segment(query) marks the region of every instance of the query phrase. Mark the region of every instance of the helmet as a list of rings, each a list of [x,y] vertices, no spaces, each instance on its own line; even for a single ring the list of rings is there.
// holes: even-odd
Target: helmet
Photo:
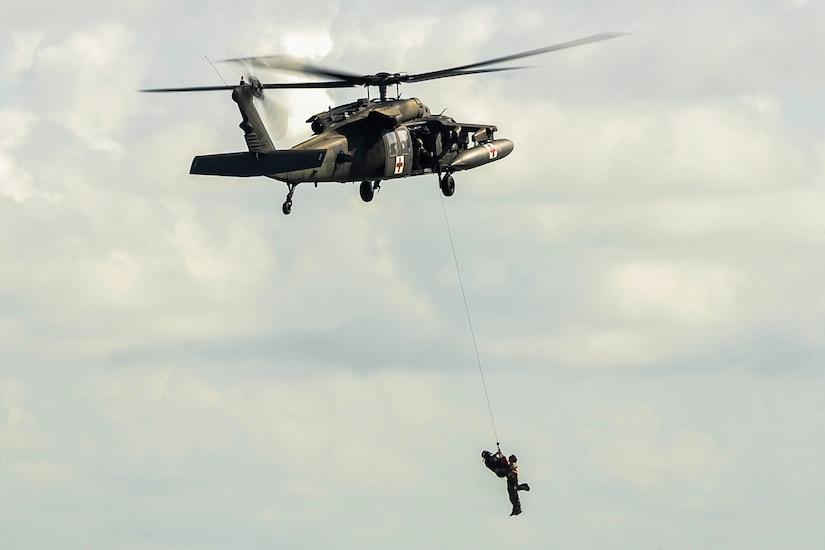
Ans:
[[[514,463],[518,462],[517,461],[517,459],[516,455],[513,454],[509,456],[509,462]]]
[[[492,454],[488,451],[484,450],[481,454],[481,457],[485,459],[490,457],[491,455]]]

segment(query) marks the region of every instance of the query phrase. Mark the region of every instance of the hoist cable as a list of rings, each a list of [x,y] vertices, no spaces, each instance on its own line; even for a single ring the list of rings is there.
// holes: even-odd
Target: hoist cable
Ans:
[[[460,270],[455,247],[445,205],[443,196],[441,196],[441,202],[452,251],[457,274],[465,308],[466,316],[471,334],[479,371],[484,391],[493,430],[497,446],[499,445],[499,440],[494,419],[488,391],[483,371],[479,352],[466,296]]]

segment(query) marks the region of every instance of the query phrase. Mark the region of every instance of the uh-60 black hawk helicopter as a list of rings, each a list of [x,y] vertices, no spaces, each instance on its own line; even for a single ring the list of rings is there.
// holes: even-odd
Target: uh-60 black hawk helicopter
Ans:
[[[177,88],[145,89],[141,92],[186,92],[232,90],[232,99],[239,105],[248,152],[195,156],[189,174],[242,177],[265,176],[287,183],[288,191],[282,210],[285,215],[291,212],[293,195],[297,184],[305,182],[360,182],[360,197],[370,203],[382,180],[436,173],[443,196],[452,196],[455,190],[454,172],[471,169],[503,158],[514,150],[511,140],[495,138],[496,125],[461,123],[448,116],[432,114],[429,108],[417,98],[400,99],[399,85],[458,76],[514,70],[523,67],[489,67],[496,64],[622,36],[628,33],[604,33],[546,47],[446,69],[415,74],[381,72],[362,76],[342,71],[323,68],[282,55],[230,59],[224,61],[241,63],[247,67],[273,69],[334,79],[318,82],[262,83],[252,76],[236,85]],[[315,136],[287,150],[276,150],[252,98],[263,99],[263,90],[304,88],[327,89],[353,86],[375,87],[380,91],[377,99],[363,99],[319,113],[307,119]],[[387,98],[387,88],[396,85],[396,98]]]

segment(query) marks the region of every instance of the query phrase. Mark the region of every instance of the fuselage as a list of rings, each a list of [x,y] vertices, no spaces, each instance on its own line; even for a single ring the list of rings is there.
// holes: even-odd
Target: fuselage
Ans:
[[[292,148],[296,150],[318,150],[323,149],[327,151],[323,164],[317,168],[270,175],[277,180],[295,183],[304,182],[342,182],[410,176],[413,169],[413,149],[410,131],[406,123],[431,116],[430,111],[418,98],[402,100],[390,100],[382,102],[370,102],[364,99],[317,114],[307,120],[316,135]]]
[[[470,147],[470,131],[474,141],[484,138],[485,142],[491,139],[496,127],[487,125],[460,125],[452,118],[441,115],[432,116],[428,107],[415,97],[411,99],[376,101],[361,100],[320,113],[307,120],[316,135],[292,148],[294,150],[327,150],[324,160],[320,167],[270,175],[269,177],[290,183],[311,182],[343,182],[391,179],[436,172],[464,170],[504,157],[513,149],[510,140],[496,140],[485,149],[474,152],[467,152],[480,146]]]

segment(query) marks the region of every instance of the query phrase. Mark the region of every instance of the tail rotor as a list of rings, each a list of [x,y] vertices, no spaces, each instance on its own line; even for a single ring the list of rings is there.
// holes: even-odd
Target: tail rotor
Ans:
[[[257,77],[251,74],[250,68],[245,63],[241,63],[244,68],[244,76],[247,82],[251,85],[255,104],[259,111],[262,115],[262,119],[272,140],[277,141],[283,139],[288,130],[288,110],[281,104],[272,98],[271,93],[265,94],[263,85]]]

